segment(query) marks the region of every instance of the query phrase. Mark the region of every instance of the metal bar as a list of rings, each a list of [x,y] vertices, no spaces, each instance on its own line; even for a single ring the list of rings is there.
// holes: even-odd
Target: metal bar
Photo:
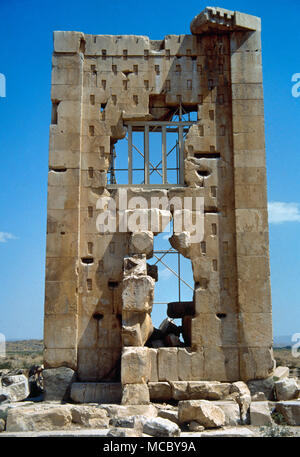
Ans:
[[[157,167],[156,167],[149,161],[150,166],[151,164],[152,170],[150,171],[154,172],[152,171],[157,171],[157,172],[162,178],[162,174],[158,171]],[[144,158],[144,154],[132,143],[132,147]],[[126,138],[128,142],[128,138],[126,136]]]
[[[167,181],[167,165],[166,148],[166,126],[162,127],[162,165],[163,179],[163,183],[164,185]]]
[[[178,276],[178,274],[166,264],[154,254],[155,257],[168,269],[177,277],[179,277],[180,281],[181,281],[192,290],[194,291],[194,288],[189,285],[188,283]]]
[[[156,261],[154,265],[156,265],[160,260],[161,262],[161,260],[164,256],[168,254],[169,251],[171,251],[172,247],[170,249],[164,252],[164,254],[159,258],[156,256],[154,257],[158,258],[157,263]]]
[[[131,122],[127,121],[124,125],[139,126],[187,126],[192,125],[197,123],[197,121],[181,121],[183,122],[177,121],[133,121]]]
[[[132,126],[130,125],[128,125],[128,184],[132,184]]]
[[[184,143],[183,138],[183,134],[182,127],[179,127],[179,133],[178,137],[179,145],[179,182],[180,184],[184,184],[184,152],[183,147]]]
[[[144,182],[145,184],[149,184],[149,125],[145,125],[144,136]]]
[[[159,188],[166,189],[176,187],[180,188],[184,187],[180,184],[173,184],[169,183],[163,184],[145,184],[145,185],[141,183],[140,184],[136,183],[138,184],[127,185],[129,184],[117,184],[119,185],[113,184],[109,184],[108,183],[107,188],[112,189],[116,189],[120,187],[128,188],[131,187],[140,188],[142,184],[144,188],[151,189],[155,189]]]

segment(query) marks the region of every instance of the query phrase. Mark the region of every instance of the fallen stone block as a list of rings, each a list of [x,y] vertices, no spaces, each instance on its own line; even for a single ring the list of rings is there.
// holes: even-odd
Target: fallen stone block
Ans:
[[[225,417],[225,425],[228,426],[236,426],[241,424],[240,409],[239,405],[234,401],[219,400],[217,401],[212,401],[212,403],[216,406],[217,406],[223,410]]]
[[[136,405],[149,404],[150,402],[149,392],[148,388],[146,384],[126,384],[123,388],[122,405]]]
[[[158,412],[158,417],[163,417],[161,418],[167,419],[179,425],[178,416],[178,412],[177,410],[167,409],[160,409]]]
[[[231,395],[234,397],[238,404],[240,408],[240,414],[242,423],[245,424],[248,422],[248,413],[251,402],[251,394],[249,389],[247,385],[242,381],[240,381],[232,383],[230,391]]]
[[[100,405],[108,414],[109,418],[127,418],[132,416],[136,416],[157,417],[157,409],[153,404],[145,405],[118,405],[115,404],[111,405]]]
[[[220,427],[225,425],[225,415],[223,411],[220,407],[216,406],[209,401],[205,400],[186,400],[178,402],[178,415],[179,423],[182,424],[193,421],[195,421],[202,425],[206,428],[215,428]]]
[[[300,424],[300,400],[296,400],[292,401],[288,401],[280,402],[276,403],[276,411],[282,414],[286,423],[289,425],[294,426],[299,426]]]
[[[46,405],[37,404],[38,405],[26,407],[9,409],[7,416],[6,429],[9,432],[32,431],[45,431],[62,429],[70,426],[72,422],[72,415],[69,406],[65,405]]]
[[[2,401],[10,401],[15,402],[25,400],[29,395],[29,387],[28,380],[26,376],[22,374],[18,375],[3,376],[2,380],[2,387],[0,390],[0,394],[2,397]]]
[[[252,397],[254,395],[258,392],[263,392],[268,400],[274,400],[274,386],[275,382],[273,376],[270,377],[265,379],[260,380],[252,380],[248,382],[247,383],[249,389]]]
[[[43,378],[45,395],[44,398],[45,401],[63,401],[68,400],[70,393],[72,383],[76,381],[76,376],[75,372],[71,368],[65,367],[56,368],[48,369],[43,370]]]
[[[274,371],[273,376],[274,380],[278,381],[289,377],[289,371],[290,371],[288,367],[284,367],[281,366],[277,367],[276,368]]]
[[[298,398],[300,392],[297,381],[293,378],[285,378],[283,379],[275,382],[275,392],[277,401],[285,401],[294,399]]]
[[[109,419],[106,411],[100,407],[88,405],[77,405],[75,406],[71,406],[70,409],[72,417],[72,422],[79,425],[90,428],[107,428],[109,423]]]
[[[180,429],[177,424],[167,419],[162,418],[158,417],[156,418],[146,420],[143,427],[143,432],[151,436],[160,437],[180,437]]]
[[[109,437],[139,437],[143,434],[138,430],[130,428],[110,428],[106,436]]]
[[[250,421],[251,425],[256,426],[263,426],[270,425],[272,424],[272,420],[270,412],[269,405],[267,401],[263,402],[255,402],[250,405]]]

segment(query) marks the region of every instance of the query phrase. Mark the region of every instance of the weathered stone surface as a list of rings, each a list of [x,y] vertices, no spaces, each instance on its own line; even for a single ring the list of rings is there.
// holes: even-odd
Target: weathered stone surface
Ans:
[[[248,387],[244,382],[240,381],[234,383],[232,383],[230,392],[234,397],[238,404],[240,408],[240,412],[241,418],[242,423],[247,423],[248,413],[249,408],[251,403],[251,395],[250,391]]]
[[[179,233],[174,233],[170,239],[169,237],[169,241],[172,247],[182,254],[185,257],[189,257],[189,249],[191,244],[190,241],[190,236],[189,232],[183,232]]]
[[[178,416],[178,410],[170,409],[159,409],[158,412],[158,417],[163,417],[161,418],[167,419],[173,422],[178,425],[179,425]]]
[[[283,379],[275,382],[275,391],[276,399],[279,401],[283,401],[290,400],[298,398],[300,392],[299,387],[297,381],[293,378],[285,378]]]
[[[146,405],[150,403],[150,399],[149,392],[148,388],[146,384],[127,384],[123,386],[122,406],[123,405],[140,405],[144,404]]]
[[[133,384],[144,383],[148,381],[150,374],[150,363],[148,351],[148,348],[140,347],[126,347],[128,348],[123,348],[121,364],[121,378],[122,384]]]
[[[272,421],[268,402],[266,401],[264,402],[255,402],[251,403],[250,408],[250,421],[251,425],[256,426],[262,426],[271,425]]]
[[[239,406],[235,401],[223,400],[220,400],[216,401],[212,401],[212,403],[216,406],[217,406],[223,410],[225,417],[225,425],[228,426],[233,426],[240,425],[241,423],[240,407]]]
[[[250,391],[251,395],[255,395],[258,392],[263,392],[268,400],[273,400],[274,398],[274,386],[275,382],[273,376],[263,380],[253,380],[248,382],[247,384]]]
[[[171,399],[172,397],[172,390],[171,385],[167,382],[149,382],[148,385],[150,397],[151,401],[167,401]]]
[[[275,381],[278,381],[289,377],[289,371],[290,371],[288,367],[278,366],[280,367],[276,367],[276,368],[274,371],[273,378],[274,376]]]
[[[122,387],[120,383],[83,383],[75,382],[77,383],[72,383],[71,388],[70,398],[76,403],[120,403],[122,396]]]
[[[138,430],[130,428],[111,428],[107,434],[106,436],[109,437],[138,437],[142,435],[142,433]]]
[[[178,380],[178,364],[177,360],[178,348],[158,348],[158,375],[159,381],[174,381]]]
[[[72,415],[69,406],[55,405],[46,405],[40,408],[40,405],[17,408],[11,408],[8,412],[7,416],[6,429],[8,432],[29,431],[33,431],[52,430],[65,428],[70,426],[72,422]]]
[[[136,416],[157,417],[157,410],[155,406],[151,404],[147,405],[100,405],[108,414],[110,418],[127,418],[132,416]]]
[[[212,400],[221,400],[228,396],[231,388],[231,384],[227,383],[223,383],[210,381],[190,381],[188,384],[189,398],[197,400],[197,399]]]
[[[143,427],[143,432],[151,436],[160,437],[180,437],[180,429],[177,424],[172,421],[165,419],[161,417],[155,418],[146,420]]]
[[[21,374],[17,375],[4,376],[1,380],[2,382],[2,388],[0,388],[0,395],[2,395],[2,402],[6,400],[13,401],[21,401],[25,399],[29,396],[29,386],[27,376]]]
[[[76,381],[76,376],[75,372],[71,368],[65,367],[58,368],[48,369],[43,370],[43,375],[45,395],[45,401],[55,400],[56,401],[60,401],[68,399],[72,383]]]
[[[153,278],[149,276],[142,276],[132,275],[132,276],[124,278],[123,283],[123,291],[122,295],[123,305],[123,310],[127,311],[138,312],[151,312],[153,303],[154,293],[154,286],[155,282]]]
[[[293,401],[285,401],[276,403],[276,411],[282,414],[284,418],[284,419],[288,425],[296,426],[300,426],[300,400],[295,400]]]
[[[201,425],[202,425],[206,428],[213,428],[220,427],[225,425],[225,415],[223,411],[220,407],[214,405],[210,402],[206,400],[188,400],[184,401],[180,401],[178,404],[178,415],[179,423],[182,424],[187,422],[196,421]]]
[[[172,381],[170,383],[172,391],[172,399],[179,401],[182,400],[186,400],[190,398],[189,392],[188,389],[188,382],[184,381]]]
[[[153,253],[153,233],[148,231],[141,231],[139,232],[135,232],[131,235],[130,242],[129,250],[134,254],[146,254],[147,258],[148,258],[152,257]]]
[[[78,406],[71,406],[70,409],[72,417],[72,423],[80,425],[85,427],[94,428],[104,428],[108,427],[109,421],[108,416],[106,411],[96,406],[76,405]]]

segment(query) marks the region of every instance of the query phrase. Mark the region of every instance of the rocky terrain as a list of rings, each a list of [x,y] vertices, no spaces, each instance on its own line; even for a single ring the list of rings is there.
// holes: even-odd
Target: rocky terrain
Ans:
[[[42,366],[34,365],[30,370],[22,369],[14,370],[4,369],[0,370],[0,436],[106,436],[113,437],[136,436],[168,437],[243,436],[251,437],[258,436],[300,436],[300,387],[297,379],[289,377],[289,369],[285,367],[278,367],[273,376],[265,380],[250,381],[248,385],[243,382],[227,383],[207,381],[179,382],[162,383],[172,390],[172,397],[178,399],[168,404],[153,400],[161,383],[154,383],[149,387],[152,403],[143,405],[134,405],[95,403],[78,404],[72,388],[74,384],[72,369],[60,367],[55,375],[60,377],[59,385],[51,385],[47,371]],[[62,387],[68,395],[61,402],[49,399],[60,395]],[[45,393],[43,389],[46,379],[49,387],[49,392]]]

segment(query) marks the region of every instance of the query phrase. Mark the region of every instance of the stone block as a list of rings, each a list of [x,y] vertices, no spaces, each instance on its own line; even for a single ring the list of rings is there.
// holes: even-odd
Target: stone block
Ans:
[[[292,378],[286,378],[275,382],[274,386],[275,388],[275,393],[277,401],[285,401],[295,399],[299,397],[300,390],[297,382],[296,379]]]
[[[178,381],[178,360],[177,362],[178,348],[158,348],[158,375],[159,381]]]
[[[216,428],[225,425],[225,415],[223,411],[220,407],[216,406],[210,402],[205,400],[186,400],[178,402],[178,415],[179,423],[182,424],[193,421],[195,421],[206,428]]]
[[[129,347],[123,349],[121,361],[121,379],[123,385],[128,384],[132,384],[145,383],[149,380],[150,372],[150,361],[149,357],[148,348],[140,347]]]
[[[61,405],[55,404],[51,405],[47,404],[42,406],[39,403],[34,405],[30,405],[18,408],[13,408],[9,410],[7,415],[6,430],[8,432],[19,432],[60,430],[64,428],[68,428],[72,422],[72,417],[70,409],[68,405]]]
[[[54,51],[58,53],[62,53],[71,52],[69,53],[79,52],[80,48],[80,44],[81,40],[84,40],[84,34],[80,32],[64,31],[56,31],[53,33],[54,37]]]
[[[86,383],[80,382],[76,382],[71,385],[70,399],[77,403],[97,403],[101,404],[110,403],[120,403],[122,396],[122,387],[121,383],[102,383],[92,382]]]
[[[189,399],[193,399],[198,400],[202,399],[207,400],[222,400],[230,394],[231,384],[227,383],[223,383],[214,381],[190,381],[188,384]]]
[[[123,291],[122,295],[123,303],[123,311],[142,312],[151,312],[153,303],[154,295],[154,286],[155,282],[154,279],[149,276],[139,276],[133,275],[129,277],[125,277],[123,281]]]
[[[225,425],[228,426],[236,426],[241,424],[240,415],[240,409],[238,404],[234,401],[229,401],[220,400],[216,401],[211,402],[216,406],[217,406],[223,410],[225,417]]]
[[[168,401],[172,399],[172,389],[170,383],[166,382],[149,382],[148,385],[150,397],[151,402],[152,401],[160,401],[164,402]]]
[[[129,248],[129,252],[133,253],[134,254],[144,254],[148,257],[146,258],[151,258],[153,254],[153,233],[149,231],[139,231],[141,232],[136,232],[132,233],[130,240]]]
[[[150,403],[150,399],[149,392],[148,388],[146,384],[127,384],[123,386],[123,388],[122,405],[146,405]]]
[[[156,418],[150,418],[145,421],[143,427],[143,432],[150,436],[159,437],[180,437],[180,429],[177,424],[167,419],[160,417]]]
[[[45,392],[44,397],[45,401],[59,401],[68,400],[70,395],[71,387],[72,383],[76,381],[76,376],[75,372],[71,368],[65,367],[61,367],[59,368],[55,368],[47,369],[43,370],[43,376],[44,390]]]
[[[256,426],[267,426],[272,424],[272,421],[268,402],[267,401],[265,402],[255,402],[251,403],[250,408],[250,421],[251,425]]]
[[[300,402],[299,400],[295,400],[293,401],[284,401],[276,403],[276,412],[277,412],[283,415],[285,421],[288,425],[295,426],[299,426],[300,424]]]

